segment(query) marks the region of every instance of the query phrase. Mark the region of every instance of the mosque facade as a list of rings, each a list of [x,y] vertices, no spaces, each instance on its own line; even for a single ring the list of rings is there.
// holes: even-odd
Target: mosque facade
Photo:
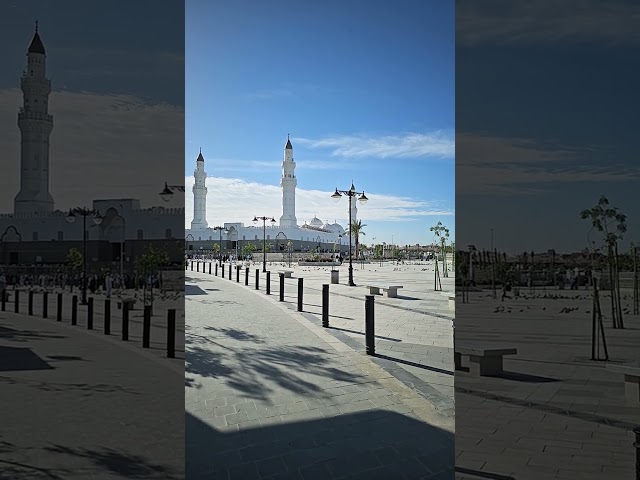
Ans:
[[[282,194],[282,212],[280,218],[274,217],[275,222],[266,221],[266,236],[267,252],[285,252],[289,241],[294,252],[331,252],[336,251],[348,252],[349,239],[344,227],[336,222],[323,221],[315,217],[299,226],[296,214],[296,196],[297,178],[295,173],[296,163],[293,156],[293,147],[288,137],[284,150],[280,183]],[[207,191],[204,185],[206,174],[204,170],[204,158],[201,152],[196,161],[193,192],[194,198],[194,219],[191,224],[191,229],[185,229],[185,237],[188,250],[211,250],[214,244],[220,243],[224,252],[241,252],[245,244],[252,243],[260,253],[264,242],[263,220],[254,225],[247,226],[242,222],[225,222],[220,230],[209,226],[206,221],[206,199]],[[357,221],[357,213],[356,202],[352,202],[352,221]],[[355,246],[353,239],[351,244]]]
[[[36,24],[36,30],[27,51],[27,65],[21,79],[21,87],[23,94],[23,104],[18,113],[18,125],[21,135],[20,174],[20,187],[14,199],[13,212],[0,213],[0,265],[24,265],[65,263],[69,248],[82,248],[85,237],[87,245],[87,260],[94,263],[124,265],[124,269],[131,269],[134,256],[147,245],[152,244],[172,252],[182,250],[182,233],[184,226],[184,208],[167,208],[161,205],[143,209],[139,200],[131,198],[93,200],[91,208],[99,212],[99,219],[86,218],[86,231],[82,217],[71,223],[69,219],[69,212],[56,209],[54,199],[50,192],[49,140],[54,128],[54,118],[47,108],[52,82],[46,77],[46,52]]]

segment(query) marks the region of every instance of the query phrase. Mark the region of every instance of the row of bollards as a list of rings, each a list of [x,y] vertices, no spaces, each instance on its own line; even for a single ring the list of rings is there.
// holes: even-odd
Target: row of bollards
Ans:
[[[175,329],[176,309],[168,309],[167,347],[167,358],[175,358]],[[142,344],[143,348],[150,348],[151,324],[151,306],[147,304],[144,308],[143,325],[143,335]],[[129,336],[129,317],[130,303],[122,301],[122,323],[121,340],[128,341]],[[104,335],[111,335],[111,299],[104,299]],[[90,296],[87,300],[87,330],[94,330],[94,298]],[[71,301],[71,325],[78,325],[78,295],[73,295]],[[57,293],[56,322],[63,322],[63,293]],[[42,318],[48,318],[48,292],[43,292],[42,313]],[[34,297],[34,291],[28,290],[28,314],[33,317]],[[20,290],[14,290],[14,313],[20,313]],[[7,290],[0,291],[2,310],[6,312]],[[193,269],[193,262],[190,267]]]
[[[365,295],[365,339],[366,353],[369,355],[375,355],[375,315],[374,311],[375,299],[375,295]],[[325,328],[330,328],[329,321],[329,284],[322,284],[322,326]],[[298,278],[297,293],[297,312],[303,312],[303,295],[304,289],[303,278]],[[279,301],[284,303],[284,296],[285,278],[284,273],[279,272]],[[266,270],[266,294],[271,295],[271,272]],[[255,274],[255,290],[259,290],[259,285],[260,269],[256,269]],[[245,285],[249,286],[249,267],[245,267]],[[241,266],[236,266],[237,271],[236,280],[239,284],[239,278]],[[226,265],[222,264],[222,276],[224,279],[225,266]],[[231,266],[229,266],[229,280],[231,280]],[[217,277],[217,264],[215,264],[215,271]],[[209,266],[209,273],[211,273],[211,263]],[[205,270],[203,266],[203,274]]]

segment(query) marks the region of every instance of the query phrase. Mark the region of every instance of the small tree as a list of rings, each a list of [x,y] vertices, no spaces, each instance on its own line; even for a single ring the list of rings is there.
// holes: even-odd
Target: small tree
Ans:
[[[152,275],[157,274],[160,268],[168,264],[170,259],[167,252],[149,245],[142,254],[135,259],[134,264],[135,271],[138,275],[142,275],[144,280],[143,285],[143,295],[144,303],[146,306],[147,290],[147,284],[150,288],[150,296],[149,305],[153,306],[153,281],[149,282],[149,276]]]
[[[67,254],[67,263],[72,276],[79,273],[83,265],[83,254],[79,250],[75,248],[71,248]],[[73,277],[70,281],[70,292],[74,291],[73,290]]]
[[[220,246],[218,243],[214,243],[212,247],[212,248],[213,253],[216,258],[220,251]]]
[[[430,227],[430,231],[432,231],[439,241],[440,246],[443,257],[443,276],[448,277],[447,263],[446,256],[446,241],[449,237],[449,229],[446,227],[439,221],[434,227]]]
[[[618,241],[622,239],[623,235],[627,231],[626,222],[626,216],[618,212],[618,209],[609,205],[609,201],[605,196],[601,196],[597,205],[589,209],[585,209],[580,213],[580,217],[585,220],[591,220],[592,228],[590,232],[595,230],[603,234],[604,245],[607,247],[607,258],[611,298],[613,328],[624,328],[621,305],[620,290],[620,281],[618,257]],[[595,253],[599,251],[595,241],[591,241]]]
[[[255,250],[256,248],[254,244],[252,243],[248,243],[244,245],[242,249],[242,253],[245,258],[252,254]]]

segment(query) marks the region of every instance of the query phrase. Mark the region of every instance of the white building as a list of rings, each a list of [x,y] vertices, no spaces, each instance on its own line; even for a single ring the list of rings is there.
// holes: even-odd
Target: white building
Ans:
[[[323,221],[315,217],[302,225],[298,225],[295,210],[295,193],[297,182],[295,171],[296,163],[293,156],[293,147],[288,137],[284,150],[282,166],[282,175],[280,183],[282,191],[282,214],[278,222],[272,225],[270,221],[266,221],[266,243],[272,245],[271,250],[267,246],[267,251],[281,251],[290,240],[295,251],[308,250],[332,251],[335,243],[337,249],[342,245],[342,251],[348,250],[349,239],[343,226],[335,222]],[[206,219],[200,216],[204,214],[207,190],[198,185],[202,185],[206,176],[204,172],[204,159],[201,152],[196,162],[194,193],[194,218],[191,229],[185,229],[185,237],[190,249],[211,249],[214,243],[221,241],[223,250],[240,250],[245,244],[252,242],[261,252],[264,236],[262,219],[257,225],[245,226],[243,222],[224,222],[224,230],[218,230],[207,226]],[[356,221],[357,211],[354,200],[352,208],[352,222]],[[352,245],[355,249],[355,242],[352,238]]]
[[[51,82],[46,76],[46,53],[36,24],[36,31],[27,52],[27,67],[22,76],[23,105],[18,111],[18,126],[21,133],[20,186],[14,201],[14,212],[0,214],[0,263],[21,263],[33,258],[26,252],[38,250],[37,261],[47,262],[46,249],[58,250],[57,259],[62,246],[49,243],[45,249],[42,242],[84,241],[82,216],[72,223],[67,222],[68,212],[57,210],[49,189],[49,138],[53,128],[53,117],[48,110],[48,100],[51,89]],[[181,239],[184,226],[184,208],[166,208],[162,206],[143,208],[136,198],[93,200],[91,208],[98,211],[103,218],[99,226],[87,217],[86,240],[118,244],[112,251],[119,252],[121,244],[131,241]],[[30,242],[41,242],[36,246],[25,246]],[[126,248],[133,256],[137,248]]]

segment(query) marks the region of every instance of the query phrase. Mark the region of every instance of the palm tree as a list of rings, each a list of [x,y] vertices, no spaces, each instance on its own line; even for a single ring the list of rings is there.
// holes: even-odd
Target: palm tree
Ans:
[[[349,233],[355,237],[355,255],[356,259],[358,258],[359,244],[359,235],[365,236],[366,235],[362,229],[368,225],[364,224],[359,220],[352,223],[349,228]]]

